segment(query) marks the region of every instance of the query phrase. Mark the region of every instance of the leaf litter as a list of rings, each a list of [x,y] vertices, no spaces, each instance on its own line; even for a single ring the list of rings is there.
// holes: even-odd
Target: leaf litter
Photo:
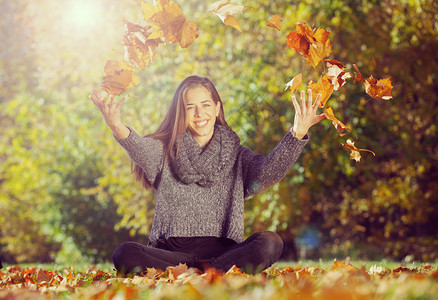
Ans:
[[[335,261],[329,270],[319,267],[304,267],[300,266],[279,268],[274,266],[256,275],[246,274],[235,266],[225,273],[214,269],[208,269],[203,272],[195,268],[189,268],[184,264],[168,268],[164,271],[152,268],[147,268],[143,274],[122,277],[115,272],[106,272],[93,267],[83,272],[76,272],[73,266],[63,271],[44,270],[40,268],[12,266],[0,272],[0,299],[55,299],[67,297],[71,299],[214,299],[300,299],[411,299],[415,298],[434,299],[438,293],[438,269],[428,264],[417,267],[399,266],[391,269],[385,266],[357,267],[345,261]]]

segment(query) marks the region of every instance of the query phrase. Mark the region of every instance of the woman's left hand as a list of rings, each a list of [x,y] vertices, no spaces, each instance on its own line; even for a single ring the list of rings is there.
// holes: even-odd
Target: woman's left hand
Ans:
[[[298,102],[294,95],[292,95],[292,100],[295,110],[294,126],[292,127],[293,132],[298,139],[302,139],[307,133],[311,126],[315,125],[325,118],[324,114],[316,115],[322,97],[319,93],[314,103],[312,97],[312,92],[309,88],[307,91],[307,101],[305,95],[305,91],[301,91],[300,95],[301,97],[301,106]]]

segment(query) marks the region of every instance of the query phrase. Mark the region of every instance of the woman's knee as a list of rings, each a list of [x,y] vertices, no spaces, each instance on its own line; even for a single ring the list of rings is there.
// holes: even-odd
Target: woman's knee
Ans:
[[[259,232],[259,237],[258,237],[261,241],[264,255],[268,258],[274,262],[274,261],[278,260],[281,255],[284,246],[283,241],[280,236],[276,233],[271,231],[262,231],[264,232]]]
[[[123,273],[131,271],[132,265],[131,267],[132,261],[131,263],[132,258],[138,256],[138,252],[142,250],[139,249],[139,244],[135,242],[123,242],[114,249],[112,256],[113,262],[115,267],[118,271]]]

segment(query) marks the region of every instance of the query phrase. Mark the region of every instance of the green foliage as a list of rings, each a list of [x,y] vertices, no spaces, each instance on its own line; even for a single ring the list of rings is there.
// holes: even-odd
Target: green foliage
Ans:
[[[266,229],[279,231],[286,242],[291,243],[300,232],[309,226],[319,228],[322,248],[312,255],[324,256],[349,255],[357,258],[389,256],[399,259],[411,254],[416,259],[433,260],[438,258],[436,241],[438,234],[434,221],[438,216],[437,149],[435,117],[437,110],[437,41],[438,7],[434,1],[268,1],[254,1],[239,19],[243,33],[224,25],[215,15],[208,16],[208,2],[177,1],[188,18],[198,23],[200,36],[188,49],[172,46],[158,48],[156,60],[140,73],[141,84],[129,91],[130,100],[123,105],[122,120],[143,135],[153,132],[165,114],[175,89],[181,80],[190,74],[203,74],[214,82],[224,102],[227,121],[241,138],[243,144],[258,153],[268,154],[292,125],[294,112],[289,93],[284,91],[284,84],[302,71],[304,81],[317,80],[325,68],[321,65],[315,70],[286,46],[286,36],[296,22],[303,21],[330,30],[333,53],[331,57],[344,63],[352,71],[351,64],[357,64],[364,76],[391,77],[394,84],[393,101],[374,100],[364,93],[361,85],[347,84],[329,100],[338,117],[359,135],[356,146],[376,151],[376,158],[363,153],[362,162],[356,163],[340,145],[348,137],[340,138],[329,121],[324,121],[310,131],[311,140],[296,166],[279,184],[246,202],[246,234]],[[36,3],[0,1],[0,7],[7,17],[1,20],[1,44],[9,47],[1,49],[0,150],[0,255],[10,261],[42,261],[81,258],[96,261],[107,259],[116,244],[126,239],[135,239],[144,243],[153,219],[155,194],[141,188],[130,172],[130,160],[113,138],[96,109],[86,98],[93,88],[98,88],[106,59],[122,57],[122,18],[136,23],[142,19],[138,2],[109,4],[100,25],[84,32],[62,23],[63,9],[46,1]],[[273,14],[283,15],[281,32],[265,25]],[[374,70],[373,57],[378,65]]]

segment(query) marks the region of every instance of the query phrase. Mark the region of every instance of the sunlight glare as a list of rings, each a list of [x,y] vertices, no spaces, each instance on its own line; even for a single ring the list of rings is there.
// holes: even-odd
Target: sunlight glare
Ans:
[[[97,26],[99,17],[102,13],[101,6],[95,1],[77,0],[71,2],[66,12],[66,23],[73,29],[83,30],[86,29],[91,29],[96,26]]]

